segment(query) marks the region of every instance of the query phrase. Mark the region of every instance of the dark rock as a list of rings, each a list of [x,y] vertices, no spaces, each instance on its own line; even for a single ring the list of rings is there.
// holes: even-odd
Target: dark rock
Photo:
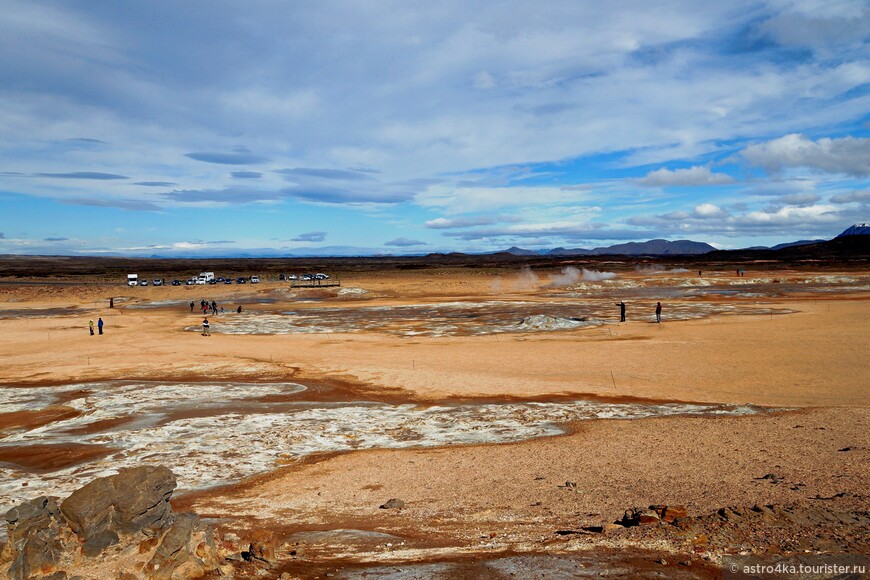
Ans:
[[[401,509],[405,506],[405,502],[402,500],[393,498],[389,500],[384,504],[378,507],[381,509]]]
[[[171,508],[168,501],[176,486],[175,477],[168,468],[161,466],[143,466],[121,470],[117,475],[97,479],[72,493],[61,505],[61,510],[68,520],[72,529],[85,541],[108,530],[118,533],[131,533],[139,531],[159,531],[172,523]]]
[[[76,539],[68,533],[67,523],[56,502],[56,498],[52,498],[43,496],[23,503],[9,510],[6,515],[8,535],[8,540],[0,556],[0,562],[11,562],[7,575],[13,580],[25,579],[38,572],[42,574],[49,574],[63,561],[65,552],[71,548]]]
[[[87,539],[82,546],[82,554],[88,557],[96,557],[107,547],[118,543],[120,539],[116,531],[105,529]]]
[[[174,474],[168,468],[161,466],[144,466],[135,468],[120,470],[114,481],[115,489],[124,491],[116,497],[115,507],[117,514],[115,521],[119,527],[119,531],[128,533],[145,529],[162,529],[167,523],[167,517],[172,510],[168,502],[177,484]]]

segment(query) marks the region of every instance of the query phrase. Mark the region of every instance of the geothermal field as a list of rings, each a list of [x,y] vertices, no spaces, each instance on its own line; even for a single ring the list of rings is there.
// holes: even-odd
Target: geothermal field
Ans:
[[[863,266],[752,262],[730,265],[630,260],[465,266],[426,263],[404,268],[334,264],[327,286],[298,287],[277,277],[295,271],[293,261],[258,272],[262,265],[239,260],[227,276],[260,275],[261,284],[169,285],[171,261],[139,261],[140,278],[165,278],[167,286],[129,287],[120,273],[98,270],[52,275],[9,274],[0,279],[0,503],[5,511],[41,496],[63,499],[95,479],[140,466],[166,466],[178,484],[170,499],[174,513],[196,512],[214,539],[215,558],[206,576],[281,578],[673,577],[718,578],[734,558],[814,557],[865,558],[870,548],[870,400],[868,375],[870,275]],[[123,538],[90,564],[72,556],[64,570],[86,578],[144,569],[143,548],[124,548]],[[217,303],[217,313],[208,312],[209,337],[203,331],[202,301]],[[91,336],[88,321],[102,319],[105,328]],[[655,303],[662,302],[662,322],[656,323]]]

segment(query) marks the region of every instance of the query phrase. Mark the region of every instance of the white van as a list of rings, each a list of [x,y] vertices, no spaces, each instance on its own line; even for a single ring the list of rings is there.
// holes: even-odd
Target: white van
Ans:
[[[127,282],[128,286],[137,286],[138,284],[138,275],[136,274],[128,274],[127,277]]]

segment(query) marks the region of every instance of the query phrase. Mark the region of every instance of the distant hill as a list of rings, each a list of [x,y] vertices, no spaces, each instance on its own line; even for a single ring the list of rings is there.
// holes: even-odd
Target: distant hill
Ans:
[[[780,250],[786,248],[807,245],[815,244],[823,242],[828,240],[820,239],[814,240],[801,240],[793,242],[784,243],[778,244],[769,248],[771,250]],[[749,248],[752,249],[766,249],[764,248]]]
[[[686,240],[669,241],[662,239],[655,239],[644,242],[631,242],[592,249],[576,248],[571,249],[561,248],[539,251],[523,249],[515,247],[510,248],[503,252],[519,256],[532,256],[537,255],[556,256],[601,255],[699,255],[715,250],[713,246],[705,243]]]
[[[589,253],[596,255],[698,255],[707,253],[716,249],[707,243],[688,240],[669,241],[662,239],[656,239],[645,242],[631,242],[596,248]]]
[[[517,256],[532,256],[541,255],[540,251],[524,249],[514,246],[502,252]]]
[[[870,260],[870,235],[848,235],[837,237],[831,240],[808,244],[788,245],[780,249],[754,249],[720,250],[704,255],[704,260],[749,261],[753,260],[822,261],[840,262],[842,261],[857,262]]]
[[[851,226],[838,235],[837,238],[858,235],[870,235],[870,224],[866,223],[860,223]]]

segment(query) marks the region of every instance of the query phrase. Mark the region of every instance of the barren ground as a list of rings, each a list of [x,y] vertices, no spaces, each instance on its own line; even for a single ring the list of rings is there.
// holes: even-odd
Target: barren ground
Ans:
[[[626,532],[555,534],[613,522],[628,508],[658,504],[686,506],[691,517],[709,514],[722,507],[799,503],[850,512],[867,512],[870,475],[868,362],[869,275],[852,271],[754,270],[737,279],[734,272],[622,272],[613,280],[552,284],[560,271],[455,270],[434,268],[380,274],[361,272],[342,276],[342,289],[292,289],[274,279],[258,285],[131,287],[94,277],[57,284],[0,283],[0,366],[6,391],[112,380],[267,383],[295,382],[309,387],[305,400],[325,405],[361,401],[417,407],[566,401],[588,398],[611,402],[683,402],[776,408],[750,415],[578,420],[562,426],[565,434],[506,443],[370,449],[304,455],[231,485],[183,492],[172,503],[210,517],[224,531],[272,528],[283,540],[281,570],[307,575],[354,570],[355,565],[415,563],[516,554],[568,555],[619,548],[624,557],[654,564],[662,550],[688,562],[700,577],[712,573],[723,553],[765,549],[759,545],[703,546],[665,535],[643,536]],[[70,441],[15,441],[36,430],[63,423],[80,436],[116,432],[137,416],[139,402],[96,423],[76,404],[84,395],[66,392],[51,404],[30,402],[0,415],[0,476],[26,482],[70,465],[104,460],[105,451]],[[571,328],[571,317],[550,317],[569,326],[558,330],[512,327],[554,305],[590,320]],[[207,298],[225,306],[225,313],[210,317],[212,337],[200,335],[201,311],[191,313],[187,302]],[[186,417],[219,416],[227,410],[173,410],[170,395],[164,424]],[[292,401],[277,395],[246,406],[229,401],[241,415]],[[286,329],[280,325],[294,317],[322,330]],[[89,336],[86,324],[103,318],[105,335]],[[619,324],[615,301],[626,300],[629,321]],[[387,317],[391,308],[410,308],[407,320]],[[391,497],[405,501],[403,509],[378,509]],[[654,324],[655,301],[663,300],[664,323]],[[283,333],[256,334],[267,321]],[[258,454],[256,444],[236,452]],[[365,321],[379,322],[371,328],[357,328]]]

